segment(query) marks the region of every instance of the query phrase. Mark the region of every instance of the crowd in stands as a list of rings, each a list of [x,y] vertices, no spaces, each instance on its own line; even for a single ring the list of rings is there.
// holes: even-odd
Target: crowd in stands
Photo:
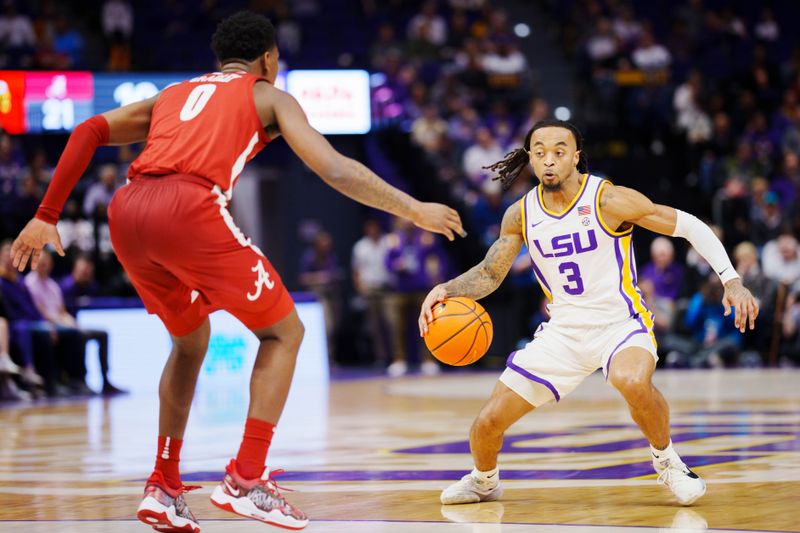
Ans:
[[[706,219],[720,235],[745,283],[757,296],[762,307],[756,331],[740,334],[719,304],[722,288],[708,264],[694,252],[659,237],[652,242],[649,257],[639,258],[639,285],[654,316],[663,365],[699,367],[800,363],[800,44],[785,22],[800,14],[798,5],[692,0],[647,3],[616,0],[541,1],[539,7],[557,32],[564,55],[577,67],[574,85],[581,100],[573,118],[596,143],[620,141],[633,165],[644,153],[671,159],[670,188],[691,204],[679,205]],[[341,360],[339,332],[357,329],[371,358],[395,377],[409,371],[409,353],[425,374],[439,371],[413,331],[419,304],[430,287],[471,266],[497,237],[503,212],[531,186],[521,179],[505,192],[484,168],[519,146],[531,125],[552,115],[549,103],[536,92],[534,56],[528,55],[506,12],[483,0],[337,2],[358,12],[367,33],[366,53],[336,57],[339,66],[362,66],[383,76],[373,77],[374,114],[378,128],[401,128],[415,154],[434,172],[425,182],[405,171],[411,186],[436,187],[459,206],[478,254],[449,254],[440,239],[399,221],[368,219],[349,259],[335,256],[334,236],[321,232],[311,238],[301,262],[300,288],[314,292],[324,305],[333,362]],[[64,68],[154,65],[129,50],[139,16],[149,16],[122,0],[104,1],[102,23],[59,15],[58,4],[43,2],[36,13],[19,14],[9,2],[0,21],[1,60],[7,66],[49,68],[39,50],[54,45],[65,58],[85,49],[69,30],[84,24],[83,39],[110,51],[113,42],[121,47],[119,55],[90,53],[63,64]],[[71,254],[55,261],[56,278],[91,261],[98,266],[96,293],[133,295],[133,290],[114,262],[104,212],[132,154],[123,152],[96,168],[67,205],[59,230]],[[52,155],[36,148],[23,155],[14,139],[2,133],[0,137],[0,238],[11,238],[34,211],[51,174]],[[322,12],[317,1],[260,1],[248,5],[276,18],[282,55],[292,60],[313,49],[313,19]],[[509,304],[521,317],[518,338],[522,342],[545,316],[524,249],[509,275]],[[14,346],[14,320],[6,316],[9,326],[0,321],[0,375],[9,335]],[[80,377],[80,367],[59,353],[65,384]],[[204,2],[202,28],[224,13],[216,2]],[[35,380],[30,359],[16,357],[20,372]],[[186,35],[178,17],[166,34]],[[71,316],[68,286],[61,282],[65,308]],[[202,55],[190,66],[208,70]],[[83,343],[97,332],[82,332],[76,344]],[[67,353],[67,339],[55,347]],[[46,312],[62,316],[55,305]],[[168,8],[180,11],[181,1]]]

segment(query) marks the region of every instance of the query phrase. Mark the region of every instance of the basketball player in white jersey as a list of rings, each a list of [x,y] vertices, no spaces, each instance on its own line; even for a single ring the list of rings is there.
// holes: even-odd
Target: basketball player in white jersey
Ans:
[[[523,244],[528,246],[536,278],[549,301],[550,320],[541,325],[526,348],[512,353],[493,393],[472,426],[469,439],[475,469],[440,494],[443,505],[497,500],[502,494],[497,458],[505,431],[526,413],[552,400],[559,401],[599,367],[627,402],[631,415],[651,445],[652,458],[659,482],[669,487],[680,504],[689,505],[705,494],[705,482],[686,466],[671,445],[668,404],[651,382],[657,359],[652,317],[637,286],[631,235],[634,225],[662,234],[686,238],[716,271],[725,287],[722,303],[727,316],[733,307],[736,326],[742,331],[753,328],[759,307],[751,294],[742,284],[723,247],[709,227],[690,214],[652,202],[638,191],[618,186],[588,173],[579,130],[566,121],[548,120],[536,124],[527,135],[524,147],[511,152],[504,160],[490,167],[507,186],[530,164],[541,183],[505,212],[499,237],[480,264],[455,279],[434,288],[424,301],[419,319],[420,333],[426,335],[432,307],[448,297],[464,296],[479,300],[494,291],[503,281]]]

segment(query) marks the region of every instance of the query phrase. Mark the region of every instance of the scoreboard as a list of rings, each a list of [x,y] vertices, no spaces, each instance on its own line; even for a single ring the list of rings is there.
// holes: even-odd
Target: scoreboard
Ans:
[[[74,71],[0,71],[0,128],[12,134],[55,132],[60,133],[69,132],[78,124],[94,115],[155,96],[166,87],[202,74],[197,72],[112,74]],[[296,97],[306,112],[312,125],[324,134],[361,134],[370,130],[370,93],[368,72],[359,70],[295,70],[279,74],[275,86],[283,90],[287,90]]]

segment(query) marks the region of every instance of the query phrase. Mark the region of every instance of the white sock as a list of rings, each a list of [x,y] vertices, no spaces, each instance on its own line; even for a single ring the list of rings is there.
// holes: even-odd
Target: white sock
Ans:
[[[495,467],[494,469],[486,471],[481,471],[474,467],[471,474],[474,479],[481,485],[485,486],[492,487],[496,486],[499,481],[499,468]]]
[[[678,455],[673,448],[672,441],[670,440],[668,445],[664,450],[660,450],[650,445],[652,455],[655,460],[659,462],[662,462],[668,458]]]

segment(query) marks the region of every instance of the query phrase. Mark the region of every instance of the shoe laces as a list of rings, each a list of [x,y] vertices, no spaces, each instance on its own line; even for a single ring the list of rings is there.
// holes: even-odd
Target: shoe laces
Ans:
[[[658,484],[663,484],[667,486],[671,485],[673,481],[673,471],[678,471],[682,473],[686,468],[684,463],[680,462],[681,461],[675,462],[669,459],[667,459],[664,464],[664,468],[659,474],[657,480]]]
[[[278,485],[277,481],[272,477],[286,474],[285,470],[283,469],[270,470],[266,469],[259,482],[259,484],[279,496],[281,495],[281,491],[290,492],[295,492],[291,489]]]

